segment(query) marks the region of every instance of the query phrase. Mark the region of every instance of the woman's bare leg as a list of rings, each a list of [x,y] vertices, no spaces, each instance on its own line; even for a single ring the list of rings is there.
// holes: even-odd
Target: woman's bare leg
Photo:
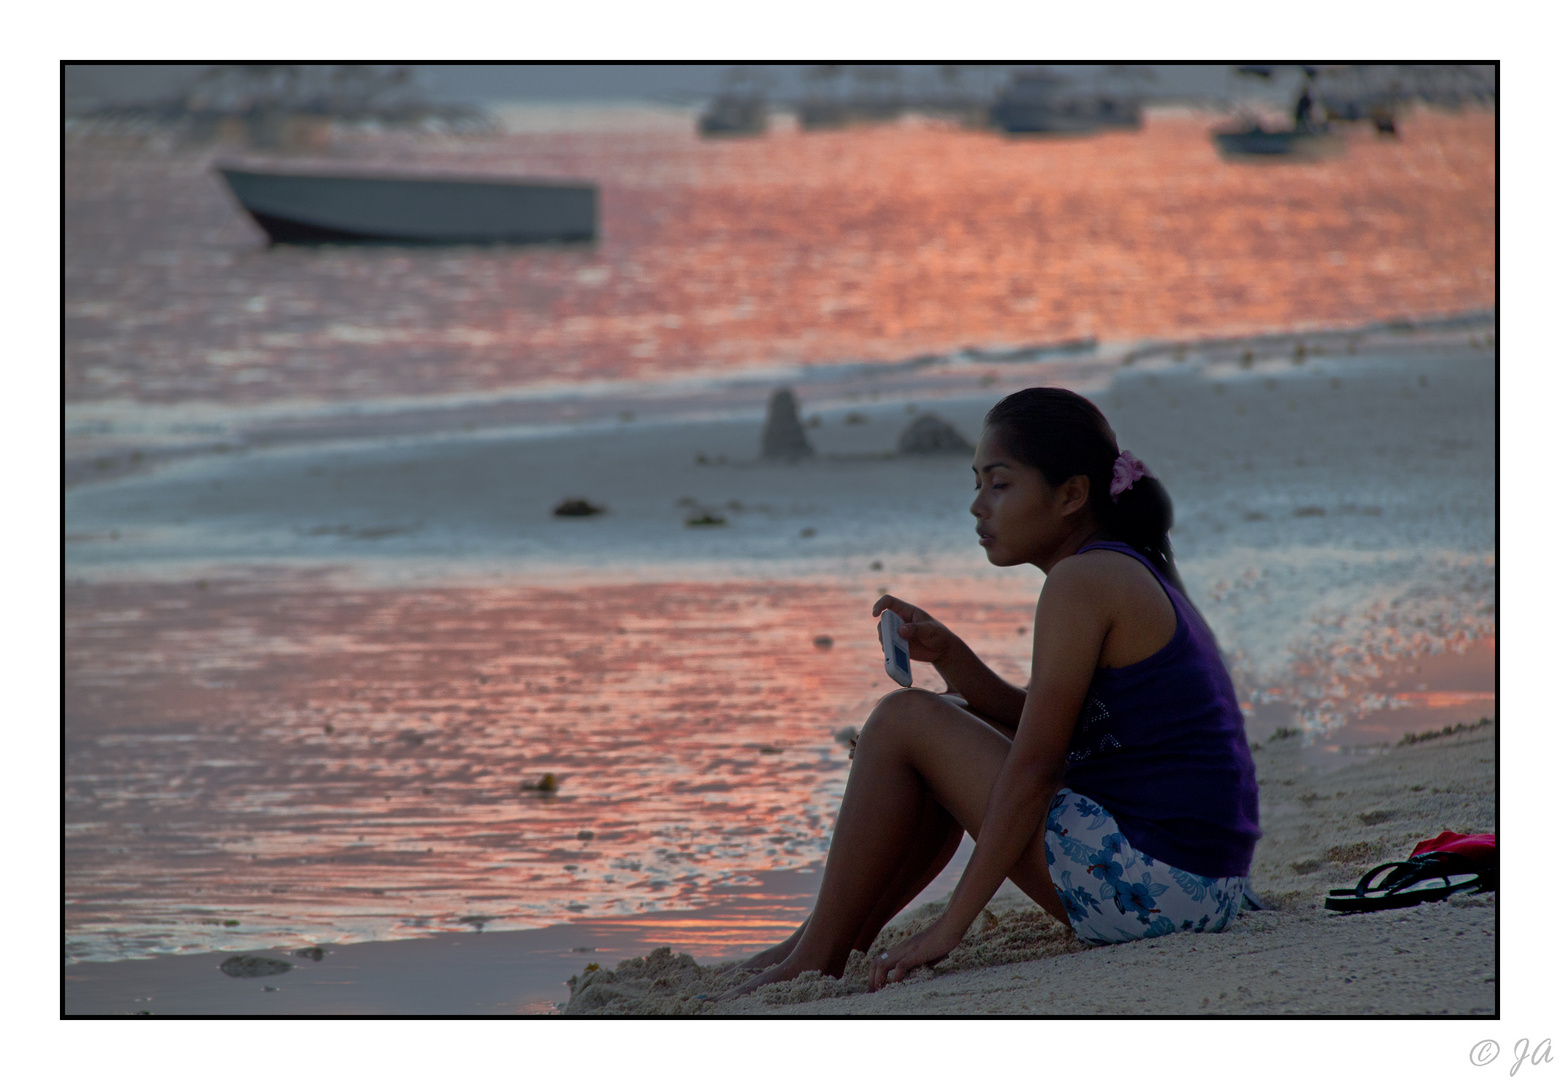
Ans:
[[[737,965],[739,970],[760,971],[782,961],[789,955],[801,938],[811,917],[810,913],[789,937],[783,941],[760,952]]]
[[[853,945],[854,949],[865,951],[888,921],[914,899],[942,870],[953,857],[964,834],[963,828],[933,799],[928,795],[923,797],[920,815],[914,833],[914,841],[904,860],[898,875],[864,923]],[[786,940],[759,953],[738,965],[743,970],[760,971],[786,959],[800,940],[811,918],[810,914]]]
[[[852,949],[866,952],[886,924],[915,899],[948,864],[955,854],[964,835],[964,829],[929,793],[923,797],[921,818],[918,822],[913,845],[902,865],[900,874],[862,924],[852,945]]]
[[[977,836],[989,795],[1010,747],[1009,739],[971,714],[926,691],[908,690],[892,693],[875,708],[859,740],[855,763],[844,795],[816,906],[787,958],[742,986],[737,994],[814,969],[835,977],[842,973],[852,947],[870,928],[874,937],[879,928],[870,925],[891,901],[888,895],[903,896],[905,866],[916,844],[924,799],[932,798],[971,835]],[[1066,915],[1049,879],[1037,822],[1036,834],[1008,877],[1052,914]]]
[[[964,835],[964,828],[928,795],[922,801],[921,818],[916,829],[917,843],[907,855],[899,878],[884,896],[883,901],[864,924],[852,948],[865,952],[885,924],[919,895],[953,858]],[[810,918],[810,913],[787,939],[758,953],[737,965],[740,970],[761,971],[785,959],[800,940]],[[956,694],[944,693],[941,698],[991,725],[1011,741],[1013,731],[970,709],[966,701]]]

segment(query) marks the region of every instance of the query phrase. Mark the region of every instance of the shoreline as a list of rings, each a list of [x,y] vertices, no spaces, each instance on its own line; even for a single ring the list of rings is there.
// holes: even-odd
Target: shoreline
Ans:
[[[496,1015],[555,1014],[568,997],[567,978],[589,962],[612,963],[666,944],[693,949],[703,961],[716,964],[746,956],[788,933],[810,909],[821,863],[810,870],[757,872],[757,883],[700,907],[617,917],[587,918],[534,929],[451,931],[428,937],[322,946],[323,956],[315,960],[294,944],[267,949],[171,954],[150,958],[80,962],[63,968],[63,1016],[147,1015]],[[220,964],[237,956],[263,957],[292,965],[292,969],[269,976],[239,978],[223,975]]]
[[[944,613],[1016,680],[1025,677],[1034,594],[970,550],[966,460],[890,454],[913,409],[880,400],[829,413],[809,433],[819,458],[800,465],[756,461],[757,424],[726,422],[681,429],[628,423],[608,438],[482,439],[347,453],[218,455],[210,463],[67,493],[67,869],[78,924],[128,901],[154,943],[212,948],[233,939],[177,926],[191,902],[243,923],[241,944],[264,949],[305,930],[323,944],[356,918],[447,924],[529,910],[543,920],[632,909],[658,881],[696,901],[682,844],[712,868],[765,865],[768,846],[813,862],[835,805],[811,773],[842,778],[843,756],[830,736],[886,688],[875,640],[855,622],[884,588]],[[1493,702],[1492,651],[1477,684],[1398,679],[1411,708],[1379,710],[1394,657],[1452,663],[1459,642],[1493,634],[1493,363],[1486,346],[1382,351],[1240,362],[1170,355],[1117,366],[1096,393],[1124,442],[1170,480],[1178,505],[1177,555],[1184,575],[1255,706],[1247,734],[1264,743],[1278,726],[1322,729],[1374,709],[1352,733],[1379,745],[1334,754],[1323,765],[1392,760],[1393,724],[1420,731],[1474,721]],[[929,406],[967,434],[1002,388]],[[609,510],[584,522],[551,515],[561,496],[584,496]],[[565,778],[563,794],[544,809],[524,789],[549,770]],[[722,530],[687,528],[689,505],[719,510]],[[569,713],[610,717],[583,733],[560,720]],[[175,798],[164,780],[213,769]],[[521,646],[518,627],[542,628],[545,645]],[[194,844],[209,864],[166,860]],[[171,868],[157,880],[139,876],[137,863]],[[729,824],[718,838],[676,831]],[[105,788],[88,777],[146,777]],[[198,801],[216,791],[225,816]]]
[[[1376,863],[1404,857],[1416,842],[1447,828],[1469,833],[1494,830],[1494,725],[1446,734],[1435,734],[1325,772],[1313,766],[1298,737],[1271,738],[1256,750],[1264,832],[1253,864],[1252,885],[1272,909],[1245,913],[1222,935],[1181,934],[1109,948],[1086,948],[1006,882],[957,952],[934,973],[924,972],[879,994],[867,994],[854,967],[839,981],[807,975],[717,1010],[696,995],[725,989],[722,967],[783,936],[810,908],[820,875],[807,871],[757,872],[758,886],[703,907],[620,918],[585,919],[534,930],[445,933],[426,938],[329,946],[317,962],[293,955],[290,948],[78,963],[63,969],[63,1015],[558,1015],[850,1015],[983,1014],[1061,1015],[1057,986],[1067,986],[1065,1014],[1202,1013],[1210,1015],[1494,1015],[1494,929],[1497,895],[1467,896],[1404,910],[1341,917],[1321,909],[1326,888],[1348,886]],[[906,933],[924,924],[956,881],[969,852],[965,850],[884,933]],[[230,979],[217,968],[235,955],[273,957],[295,966],[273,977]],[[1178,965],[1170,1001],[1113,998],[1145,977],[1163,989],[1169,964]],[[611,973],[582,980],[588,963]]]
[[[342,400],[280,400],[258,403],[201,400],[175,404],[100,397],[65,403],[66,439],[63,479],[66,488],[109,482],[217,454],[349,446],[386,440],[507,435],[541,438],[577,434],[595,424],[610,432],[630,405],[640,423],[676,424],[711,418],[729,421],[761,420],[770,390],[790,384],[807,396],[810,411],[837,411],[863,396],[930,401],[977,391],[989,379],[1030,370],[1043,382],[1068,382],[1097,367],[1105,372],[1168,357],[1189,367],[1237,361],[1242,350],[1289,358],[1297,345],[1316,356],[1339,351],[1361,355],[1478,332],[1493,333],[1494,309],[1480,308],[1456,312],[1420,314],[1360,323],[1129,341],[1061,340],[998,347],[971,345],[944,353],[887,361],[841,360],[767,369],[693,371],[655,379],[602,379],[517,386],[506,391]],[[208,432],[204,437],[156,435],[157,428],[188,430],[193,415]],[[126,418],[142,417],[126,435],[101,434]],[[920,380],[910,387],[894,380]]]
[[[924,970],[875,994],[865,991],[866,958],[857,952],[840,980],[807,974],[721,1006],[712,999],[743,980],[742,974],[662,953],[576,980],[566,1015],[818,1016],[823,1015],[1118,1015],[1495,1016],[1498,1005],[1495,934],[1498,893],[1459,896],[1406,909],[1347,915],[1325,912],[1321,902],[1328,888],[1350,886],[1374,864],[1405,857],[1416,842],[1448,829],[1469,834],[1495,830],[1494,726],[1418,742],[1399,753],[1322,775],[1310,774],[1299,761],[1297,739],[1277,739],[1256,752],[1265,831],[1253,864],[1251,881],[1270,909],[1243,912],[1231,929],[1217,935],[1182,933],[1120,945],[1088,948],[1007,883],[936,973]],[[929,924],[941,904],[910,910],[890,924],[873,949]]]

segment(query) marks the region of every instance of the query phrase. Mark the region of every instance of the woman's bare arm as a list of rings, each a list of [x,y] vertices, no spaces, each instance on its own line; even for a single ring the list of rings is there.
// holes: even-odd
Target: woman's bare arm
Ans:
[[[935,663],[935,667],[946,682],[949,690],[963,697],[971,710],[988,718],[1011,731],[1017,727],[1027,698],[1026,691],[1009,683],[994,672],[961,639],[955,639],[941,660]]]
[[[921,609],[886,593],[875,604],[872,613],[875,618],[885,609],[893,609],[905,622],[900,635],[906,642],[912,660],[933,664],[947,683],[949,692],[962,696],[972,711],[1006,729],[1009,734],[1017,727],[1027,692],[1006,682],[977,657],[971,648],[943,624]]]
[[[931,927],[896,947],[886,959],[873,963],[872,988],[896,980],[917,966],[936,962],[954,948],[1041,828],[1064,771],[1066,750],[1113,616],[1102,601],[1098,568],[1084,560],[1068,560],[1057,565],[1045,584],[1037,609],[1031,693],[1026,696],[1016,736],[989,797],[974,853],[944,912]]]

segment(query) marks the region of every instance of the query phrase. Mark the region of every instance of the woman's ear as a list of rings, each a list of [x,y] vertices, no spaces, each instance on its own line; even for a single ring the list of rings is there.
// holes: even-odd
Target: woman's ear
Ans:
[[[1061,486],[1060,492],[1062,497],[1061,512],[1064,516],[1076,513],[1088,506],[1090,491],[1090,480],[1087,475],[1077,474],[1067,479]]]

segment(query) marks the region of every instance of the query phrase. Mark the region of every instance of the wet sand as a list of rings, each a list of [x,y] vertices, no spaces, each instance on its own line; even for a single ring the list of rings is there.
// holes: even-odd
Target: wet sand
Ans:
[[[1012,681],[1025,680],[1038,572],[989,568],[971,541],[967,459],[895,457],[894,438],[918,413],[937,412],[971,435],[992,400],[1044,372],[993,364],[986,389],[802,400],[819,456],[796,466],[757,460],[757,417],[652,423],[317,443],[203,456],[66,491],[66,930],[72,961],[158,964],[160,954],[386,943],[484,929],[483,940],[576,919],[632,920],[739,898],[767,871],[805,871],[822,859],[847,762],[835,735],[888,689],[867,611],[884,588],[940,612]],[[1295,754],[1318,773],[1376,757],[1402,733],[1474,720],[1493,704],[1493,366],[1488,333],[1464,328],[1428,334],[1385,331],[1320,347],[1200,348],[1100,359],[1068,379],[1102,401],[1125,445],[1149,461],[1176,493],[1178,559],[1191,591],[1228,650],[1256,741],[1281,726],[1306,728],[1315,741]],[[607,504],[596,518],[556,519],[550,508],[571,495]],[[708,962],[726,957],[708,933],[664,942]],[[687,517],[707,510],[727,519],[720,528],[688,527]],[[527,1001],[562,1001],[556,980]]]
[[[745,956],[788,932],[810,909],[817,875],[776,871],[754,875],[757,880],[722,891],[737,894],[694,909],[635,915],[631,918],[589,918],[533,930],[488,931],[466,928],[415,939],[324,946],[318,960],[288,947],[190,954],[149,959],[73,964],[64,973],[64,1013],[77,1016],[152,1016],[528,1015],[556,1014],[568,1000],[567,980],[590,962],[610,966],[662,946],[693,953],[708,964]],[[258,956],[292,964],[292,971],[243,979],[224,974],[220,965],[234,956]]]
[[[762,886],[697,910],[578,922],[531,931],[442,933],[427,939],[329,946],[316,961],[281,948],[71,965],[64,976],[67,1015],[150,1015],[543,1014],[563,1009],[566,1015],[1212,1015],[1491,1016],[1496,1006],[1495,894],[1459,897],[1406,910],[1342,916],[1321,908],[1326,889],[1350,885],[1371,865],[1405,856],[1416,842],[1446,829],[1468,833],[1494,830],[1496,728],[1431,738],[1327,770],[1310,763],[1298,737],[1270,739],[1256,751],[1264,827],[1251,878],[1271,910],[1244,913],[1230,931],[1216,935],[1181,934],[1125,945],[1088,948],[1008,884],[946,962],[876,994],[866,993],[860,953],[840,980],[805,976],[722,1007],[710,1000],[742,980],[729,963],[784,935],[809,907],[818,876],[781,872],[760,875]],[[959,867],[954,866],[884,932],[880,945],[926,924]],[[218,966],[233,955],[272,957],[296,965],[289,972],[256,978],[229,978]]]

